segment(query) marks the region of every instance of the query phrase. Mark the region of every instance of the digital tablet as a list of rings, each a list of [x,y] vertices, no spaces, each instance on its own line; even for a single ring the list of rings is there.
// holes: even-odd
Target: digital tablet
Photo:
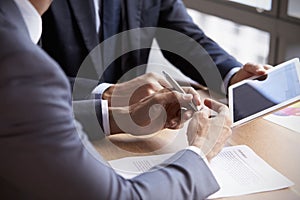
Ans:
[[[278,65],[271,69],[267,71],[267,74],[265,75],[253,77],[250,79],[244,80],[229,87],[228,96],[228,102],[232,120],[233,122],[233,126],[239,125],[244,123],[275,110],[294,102],[300,99],[300,65],[298,57]]]

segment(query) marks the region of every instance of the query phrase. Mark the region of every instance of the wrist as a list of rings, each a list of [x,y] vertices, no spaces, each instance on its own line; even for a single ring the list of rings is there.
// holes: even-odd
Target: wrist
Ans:
[[[234,74],[230,77],[227,88],[228,90],[228,87],[234,84],[235,82],[235,75],[237,74]]]
[[[111,102],[112,96],[115,86],[116,85],[113,85],[109,87],[103,92],[102,97],[103,100],[107,100],[108,101],[108,105],[109,107],[111,106]]]
[[[190,147],[191,146],[194,146],[198,148],[203,152],[206,152],[207,151],[207,147],[206,147],[208,144],[208,142],[206,138],[202,137],[197,137],[199,138],[195,138],[192,142],[189,142]]]
[[[186,149],[190,150],[194,152],[200,156],[203,160],[207,161],[207,157],[206,156],[200,148],[196,146],[188,146]]]
[[[114,134],[123,133],[122,129],[119,127],[117,122],[124,118],[124,117],[128,116],[128,112],[129,112],[127,108],[123,107],[109,107],[108,111],[109,113],[109,118],[111,134]]]

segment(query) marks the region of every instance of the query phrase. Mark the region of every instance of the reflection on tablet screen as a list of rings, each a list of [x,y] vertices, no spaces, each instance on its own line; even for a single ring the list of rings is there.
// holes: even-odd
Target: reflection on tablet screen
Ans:
[[[272,71],[266,75],[259,77],[255,79],[246,81],[245,83],[233,88],[232,90],[233,106],[233,116],[234,122],[238,121],[267,109],[283,103],[293,99],[300,95],[300,86],[298,74],[299,74],[299,70],[294,62],[293,62],[288,65]]]

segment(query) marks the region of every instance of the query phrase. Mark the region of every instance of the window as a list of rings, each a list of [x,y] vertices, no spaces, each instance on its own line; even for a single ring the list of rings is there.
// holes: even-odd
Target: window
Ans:
[[[300,18],[300,1],[298,0],[289,0],[288,3],[288,7],[287,14],[292,17]]]
[[[268,62],[270,35],[269,33],[252,27],[239,24],[234,22],[210,15],[204,14],[199,12],[192,9],[188,9],[189,13],[192,17],[195,23],[210,37],[215,41],[223,48],[228,52],[236,57],[240,62],[244,63],[249,62],[264,63]]]
[[[210,37],[217,42],[227,51],[243,63],[248,62],[267,63],[272,65],[276,65],[289,59],[296,57],[300,57],[300,42],[299,38],[300,32],[300,0],[183,0],[194,20]],[[153,53],[150,57],[155,57]],[[171,65],[165,61],[166,65]],[[223,33],[225,31],[225,37]]]
[[[218,36],[212,36],[214,40],[225,46],[225,50],[227,50],[243,62],[248,61],[256,61],[262,63],[267,63],[273,65],[280,63],[294,57],[300,57],[300,42],[299,38],[300,32],[300,0],[183,0],[186,6],[191,9],[196,10],[207,17],[200,17],[201,21],[208,21],[206,22],[201,22],[201,26],[208,35],[216,34],[218,33],[209,33],[210,29],[214,32],[218,32],[213,28],[207,27],[210,20],[216,20],[210,16],[212,16],[226,21],[220,22],[212,22],[226,25],[226,38],[227,36],[227,32],[236,36],[237,42],[243,45],[226,44],[219,41]],[[247,51],[246,47],[250,47]]]
[[[254,7],[259,9],[270,10],[271,10],[272,6],[272,0],[228,0],[234,2],[235,2],[249,6]]]

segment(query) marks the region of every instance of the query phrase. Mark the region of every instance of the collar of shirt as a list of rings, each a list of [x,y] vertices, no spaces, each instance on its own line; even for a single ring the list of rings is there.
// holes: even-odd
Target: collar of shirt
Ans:
[[[41,36],[42,30],[42,21],[41,17],[37,11],[33,6],[28,0],[14,0],[18,7],[24,20],[28,30],[29,34],[31,38],[32,42],[36,44],[39,40]]]

